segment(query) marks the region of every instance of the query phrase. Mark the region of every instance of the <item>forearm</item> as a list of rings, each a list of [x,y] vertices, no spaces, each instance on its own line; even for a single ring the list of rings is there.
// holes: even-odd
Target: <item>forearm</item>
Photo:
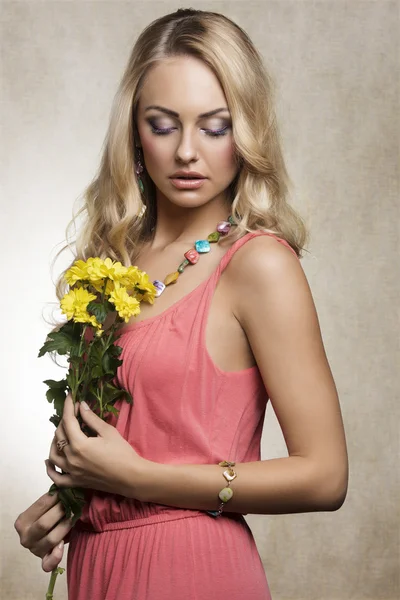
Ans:
[[[246,463],[237,463],[234,469],[238,475],[230,485],[235,495],[225,504],[224,511],[245,514],[278,514],[333,510],[339,509],[344,499],[345,491],[339,478],[323,476],[310,460],[296,456]],[[217,465],[194,465],[188,464],[174,465],[149,462],[144,471],[140,485],[135,489],[139,500],[176,507],[201,510],[216,510],[220,503],[217,493],[228,484],[222,474],[224,469]]]

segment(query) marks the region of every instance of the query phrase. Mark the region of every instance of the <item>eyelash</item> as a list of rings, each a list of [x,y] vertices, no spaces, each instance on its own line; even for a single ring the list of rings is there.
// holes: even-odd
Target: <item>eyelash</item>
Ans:
[[[205,129],[206,134],[212,137],[219,137],[227,134],[228,130],[228,126],[225,126],[225,127],[218,130],[209,130]],[[157,135],[166,135],[170,133],[174,128],[161,129],[156,127],[152,124],[150,123],[152,133],[154,133]]]

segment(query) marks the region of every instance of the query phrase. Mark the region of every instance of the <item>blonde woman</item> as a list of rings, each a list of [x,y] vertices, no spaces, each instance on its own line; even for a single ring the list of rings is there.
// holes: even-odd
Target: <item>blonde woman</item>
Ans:
[[[74,529],[64,518],[59,499],[46,494],[20,515],[15,524],[23,545],[42,558],[43,570],[50,571],[61,561],[64,541],[69,541],[67,572],[70,600],[207,600],[219,596],[237,600],[268,600],[271,596],[264,569],[251,531],[242,515],[339,510],[347,493],[348,466],[345,437],[336,388],[325,353],[313,299],[299,260],[307,237],[303,221],[288,203],[288,178],[280,146],[270,79],[254,46],[242,29],[222,14],[182,8],[151,23],[138,37],[116,96],[100,168],[85,194],[86,222],[77,241],[77,258],[110,257],[146,270],[159,289],[159,296],[125,327],[118,341],[124,350],[118,380],[134,397],[133,407],[121,401],[119,417],[103,422],[80,404],[81,416],[99,435],[89,439],[80,431],[69,396],[46,463],[48,475],[57,485],[87,487],[89,502]],[[272,403],[287,445],[288,457],[260,461],[260,441],[267,401]],[[59,475],[55,465],[70,475]],[[58,297],[65,292],[58,284]]]

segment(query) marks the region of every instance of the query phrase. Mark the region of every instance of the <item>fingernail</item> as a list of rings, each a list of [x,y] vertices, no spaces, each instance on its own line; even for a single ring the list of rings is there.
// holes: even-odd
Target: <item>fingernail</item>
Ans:
[[[90,409],[86,402],[85,401],[81,401],[81,404],[85,411],[86,410],[90,410]]]
[[[62,550],[64,545],[64,541],[61,541],[58,546],[58,549]]]

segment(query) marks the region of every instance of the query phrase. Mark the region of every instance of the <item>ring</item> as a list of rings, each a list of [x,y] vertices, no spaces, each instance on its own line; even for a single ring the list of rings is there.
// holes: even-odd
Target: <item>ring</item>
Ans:
[[[70,443],[68,441],[64,439],[65,440],[61,440],[56,443],[57,449],[59,453],[61,453],[64,447]]]

